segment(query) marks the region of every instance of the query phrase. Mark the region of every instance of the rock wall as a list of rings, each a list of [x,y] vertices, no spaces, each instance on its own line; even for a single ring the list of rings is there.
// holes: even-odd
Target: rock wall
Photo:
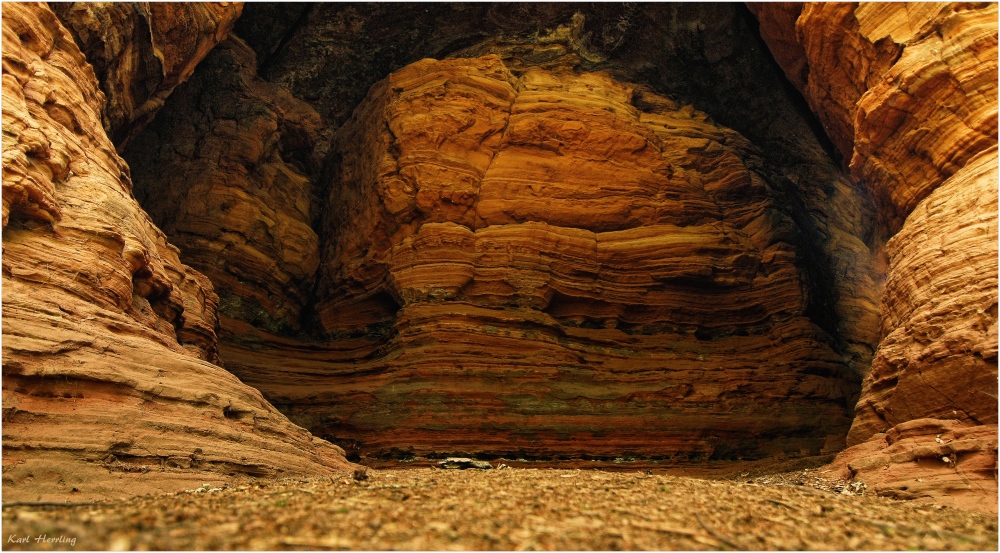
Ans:
[[[93,70],[65,27],[45,4],[6,2],[3,6],[3,487],[6,500],[46,500],[89,499],[156,490],[175,490],[235,475],[317,474],[348,465],[338,448],[315,438],[276,411],[262,396],[211,362],[217,360],[215,328],[218,298],[207,278],[179,261],[178,253],[132,197],[129,171],[101,126],[105,99]]]
[[[757,146],[764,163],[756,168],[782,197],[775,207],[794,221],[801,231],[797,263],[803,269],[809,289],[807,315],[827,333],[858,375],[868,374],[878,330],[877,318],[879,282],[867,242],[872,238],[873,209],[866,192],[855,186],[832,160],[809,122],[809,114],[784,87],[781,72],[768,57],[751,26],[752,16],[734,4],[502,4],[442,4],[415,9],[389,9],[379,4],[278,6],[264,3],[247,6],[235,29],[261,57],[260,74],[314,105],[324,122],[321,143],[348,118],[372,85],[388,73],[425,57],[475,58],[495,53],[515,75],[531,67],[606,71],[619,81],[642,83],[661,94],[710,114],[714,121],[737,130]],[[153,179],[148,189],[164,186]]]
[[[165,489],[215,474],[306,474],[346,466],[340,451],[290,423],[264,397],[301,425],[367,454],[448,453],[731,459],[843,452],[835,466],[887,495],[996,509],[997,277],[996,4],[752,4],[764,40],[833,143],[825,147],[755,41],[749,14],[729,5],[450,4],[408,9],[376,5],[246,6],[240,4],[73,4],[4,6],[4,492],[30,499],[75,489],[94,498],[127,484]],[[830,158],[838,151],[849,177]],[[882,280],[872,250],[884,260]]]
[[[177,91],[149,128],[136,137],[126,155],[136,183],[135,195],[157,224],[184,253],[185,261],[210,278],[221,296],[221,312],[274,332],[292,333],[301,329],[301,313],[308,303],[319,258],[319,238],[312,226],[318,215],[315,185],[325,152],[320,136],[321,120],[313,109],[278,86],[257,78],[255,55],[239,38],[230,38],[218,46],[203,62],[193,79]]]
[[[776,207],[776,190],[750,167],[765,165],[752,145],[739,134],[711,123],[704,114],[603,74],[529,68],[516,78],[497,56],[413,63],[377,85],[336,137],[317,293],[316,320],[326,339],[308,343],[278,338],[229,320],[222,352],[229,370],[261,390],[297,422],[347,444],[355,440],[366,454],[464,452],[523,455],[617,457],[630,454],[688,459],[728,459],[835,452],[842,446],[858,378],[806,312],[810,290],[797,263],[802,240],[797,223]]]
[[[885,493],[950,501],[996,511],[997,353],[997,9],[995,4],[816,4],[751,6],[761,20],[761,31],[778,59],[820,118],[849,163],[853,177],[873,189],[889,240],[885,248],[888,266],[882,305],[882,336],[870,376],[866,379],[848,443],[856,446],[843,454],[851,475],[882,481]],[[992,438],[940,455],[943,431],[925,430],[946,427],[961,433],[979,433]],[[909,453],[892,456],[888,472],[875,471],[872,448],[866,441]],[[937,467],[933,484],[916,482],[912,461],[918,466]]]
[[[798,86],[849,164],[853,177],[870,185],[892,233],[898,231],[908,214],[942,182],[963,167],[972,157],[996,144],[996,6],[972,4],[920,3],[894,5],[874,3],[751,4],[759,15],[762,33],[793,82]]]
[[[150,121],[176,86],[188,79],[196,66],[217,43],[226,38],[243,9],[243,2],[152,2],[104,3],[66,2],[52,4],[52,8],[64,25],[68,28],[94,70],[106,99],[103,111],[104,129],[118,148],[123,149],[130,137]]]

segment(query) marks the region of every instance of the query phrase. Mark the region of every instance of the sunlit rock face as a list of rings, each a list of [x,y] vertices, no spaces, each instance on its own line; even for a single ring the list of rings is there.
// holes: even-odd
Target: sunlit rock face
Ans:
[[[45,4],[7,3],[3,4],[3,488],[5,500],[66,501],[68,497],[93,499],[189,488],[195,482],[238,475],[322,474],[347,465],[341,450],[291,423],[260,395],[217,365],[217,297],[208,278],[179,261],[179,252],[132,197],[129,170],[101,125],[105,100],[94,71],[65,27]]]
[[[227,367],[316,433],[363,444],[364,451],[519,453],[541,457],[633,455],[725,459],[830,453],[842,447],[858,380],[826,334],[805,315],[809,293],[796,251],[803,242],[795,222],[776,206],[775,191],[752,167],[764,164],[754,146],[737,133],[714,124],[704,114],[603,74],[531,68],[515,76],[497,56],[413,63],[376,85],[336,136],[329,178],[315,316],[325,344],[296,345],[240,327],[223,348]]]
[[[996,4],[861,4],[754,5],[763,35],[793,82],[799,87],[848,161],[853,176],[873,190],[888,240],[884,248],[888,266],[881,306],[882,337],[858,405],[848,444],[859,445],[842,455],[853,476],[879,479],[886,494],[907,498],[929,497],[996,512],[997,406],[997,17]],[[898,453],[885,463],[873,462],[883,449]],[[913,470],[914,459],[923,471]]]

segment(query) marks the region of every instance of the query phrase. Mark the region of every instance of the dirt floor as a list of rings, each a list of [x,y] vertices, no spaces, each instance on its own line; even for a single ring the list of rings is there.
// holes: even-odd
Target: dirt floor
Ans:
[[[779,476],[745,476],[741,481],[700,479],[639,471],[503,468],[497,470],[420,468],[369,470],[364,474],[345,473],[326,478],[281,481],[215,488],[210,485],[182,493],[82,505],[14,505],[3,507],[4,550],[246,549],[479,550],[724,550],[728,549],[895,550],[997,550],[997,517],[864,495],[864,489],[830,482],[806,470]]]

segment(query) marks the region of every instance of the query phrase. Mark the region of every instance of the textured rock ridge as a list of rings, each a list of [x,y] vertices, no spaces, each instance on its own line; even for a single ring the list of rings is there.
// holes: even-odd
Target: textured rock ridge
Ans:
[[[52,4],[52,8],[72,34],[88,60],[93,66],[107,101],[103,109],[104,130],[120,150],[124,147],[131,136],[151,120],[175,87],[189,78],[195,67],[216,44],[226,38],[243,9],[243,2],[144,2],[110,3],[67,2]]]
[[[805,96],[850,164],[853,177],[873,189],[889,239],[885,249],[888,265],[881,308],[882,335],[870,376],[866,379],[848,443],[853,445],[872,440],[844,453],[845,460],[873,455],[872,443],[898,451],[908,448],[919,466],[936,467],[935,483],[913,487],[912,497],[928,497],[996,512],[997,336],[997,9],[995,4],[810,4],[800,5],[752,5],[760,20],[762,33],[790,77]],[[925,428],[961,426],[962,431],[995,436],[993,440],[977,441],[978,452],[966,447],[947,463],[937,453],[931,432],[909,432],[911,439],[885,442],[889,433],[917,421]],[[891,471],[876,478],[897,483],[885,489],[904,489],[912,483],[911,465],[892,458]],[[859,461],[853,474],[862,479],[870,477],[875,464]]]
[[[426,60],[407,66],[376,86],[338,135],[326,213],[316,310],[317,323],[330,340],[306,343],[271,336],[227,319],[223,351],[228,369],[263,392],[300,424],[344,442],[357,441],[365,453],[479,452],[618,457],[624,453],[694,459],[816,454],[841,448],[858,380],[824,333],[805,314],[809,292],[795,263],[800,236],[796,223],[774,206],[774,189],[748,166],[763,165],[753,147],[737,133],[711,123],[704,114],[602,74],[532,68],[516,78],[495,55],[476,59]]]
[[[899,424],[867,441],[852,447],[839,454],[831,466],[835,477],[856,479],[865,483],[869,492],[896,499],[926,502],[996,514],[997,509],[996,454],[998,441],[996,425],[970,425],[954,419],[915,419]]]
[[[977,154],[997,143],[997,55],[996,6],[991,4],[925,3],[901,4],[860,3],[751,4],[762,22],[760,31],[793,82],[798,86],[849,164],[853,177],[873,187],[882,215],[889,220],[891,233],[897,231],[915,206]]]
[[[193,79],[181,87],[150,127],[136,137],[127,154],[136,184],[136,196],[159,226],[184,253],[185,261],[210,278],[222,297],[221,311],[274,332],[289,332],[301,329],[301,314],[308,301],[319,260],[319,239],[312,226],[317,216],[314,183],[320,172],[323,156],[320,118],[309,105],[291,97],[284,89],[257,78],[255,55],[239,38],[231,38],[219,45],[204,61]]]
[[[211,477],[316,473],[347,465],[338,449],[291,423],[259,395],[216,365],[216,296],[208,279],[178,260],[178,253],[132,198],[128,168],[103,130],[101,116],[105,101],[92,68],[65,28],[45,4],[7,3],[3,4],[3,482],[5,498],[31,500],[121,496],[125,487],[138,493],[153,489],[174,489]]]
[[[887,244],[889,267],[883,299],[883,335],[869,377],[866,381],[847,443],[861,444],[842,453],[852,477],[879,482],[878,493],[905,498],[933,497],[935,501],[996,512],[997,502],[997,214],[997,152],[995,148],[976,157],[927,197],[908,217],[905,225]],[[891,454],[891,472],[870,460]],[[890,444],[891,448],[873,453],[865,441]],[[941,439],[947,445],[953,440],[963,446],[940,454]],[[894,431],[911,438],[897,442],[890,436]],[[903,432],[919,423],[922,432]]]

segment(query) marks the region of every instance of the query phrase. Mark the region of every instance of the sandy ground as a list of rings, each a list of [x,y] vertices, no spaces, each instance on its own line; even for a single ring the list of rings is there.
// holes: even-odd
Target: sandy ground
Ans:
[[[3,548],[11,550],[244,549],[481,550],[678,550],[777,549],[846,550],[997,550],[997,518],[987,515],[862,495],[802,475],[737,482],[635,472],[545,469],[453,470],[418,468],[369,470],[366,475],[339,474],[328,478],[286,480],[219,488],[208,486],[180,493],[82,505],[15,505],[3,507]]]

